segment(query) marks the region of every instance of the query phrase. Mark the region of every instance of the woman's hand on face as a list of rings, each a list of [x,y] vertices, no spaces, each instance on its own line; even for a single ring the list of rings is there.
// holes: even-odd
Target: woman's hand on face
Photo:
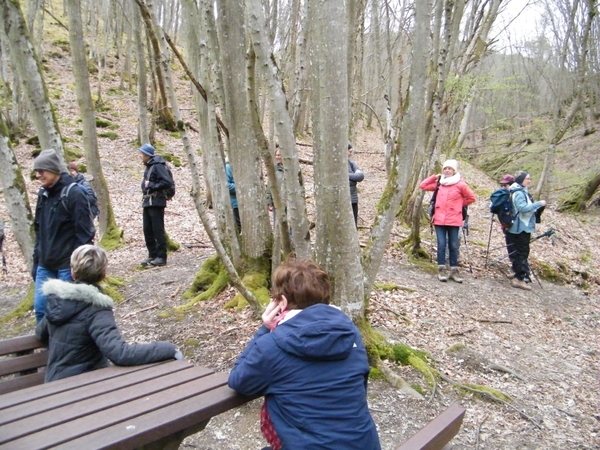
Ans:
[[[272,331],[276,326],[279,321],[279,316],[281,312],[279,303],[273,299],[271,299],[264,312],[262,315],[263,324]]]

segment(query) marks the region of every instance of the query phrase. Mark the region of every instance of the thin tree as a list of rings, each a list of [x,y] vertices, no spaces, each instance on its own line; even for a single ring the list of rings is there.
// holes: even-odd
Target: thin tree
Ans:
[[[122,232],[118,228],[110,199],[107,183],[102,170],[98,148],[98,143],[96,127],[96,121],[89,81],[89,75],[85,53],[85,41],[81,19],[81,6],[79,0],[67,0],[68,4],[69,36],[74,77],[76,89],[76,94],[82,121],[83,143],[88,168],[93,177],[91,181],[98,198],[98,203],[100,211],[99,220],[100,243],[107,249],[115,248],[118,244]]]
[[[0,10],[0,19],[2,23],[2,29],[6,36],[9,44],[11,61],[21,80],[28,104],[33,123],[38,134],[39,142],[42,149],[55,149],[66,171],[63,143],[54,111],[49,101],[46,87],[37,55],[29,36],[28,30],[18,1],[14,0],[2,0],[3,6]]]

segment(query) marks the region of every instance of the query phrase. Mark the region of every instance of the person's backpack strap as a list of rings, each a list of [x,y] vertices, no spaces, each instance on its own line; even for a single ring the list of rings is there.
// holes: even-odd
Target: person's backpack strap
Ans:
[[[63,187],[61,191],[60,200],[63,206],[67,212],[69,212],[68,203],[68,197],[70,192],[73,187],[74,186],[78,184],[77,182],[73,182],[67,186]]]

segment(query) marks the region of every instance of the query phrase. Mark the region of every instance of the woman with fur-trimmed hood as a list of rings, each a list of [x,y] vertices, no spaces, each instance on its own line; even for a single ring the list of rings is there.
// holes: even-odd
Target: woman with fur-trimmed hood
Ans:
[[[171,359],[182,359],[182,354],[170,342],[157,342],[146,344],[128,344],[122,337],[116,325],[113,310],[113,299],[102,292],[98,284],[105,276],[108,263],[107,254],[102,248],[92,245],[84,245],[77,248],[71,256],[72,283],[56,279],[51,279],[44,283],[42,289],[47,298],[46,315],[36,328],[36,336],[48,345],[49,354],[45,378],[45,382],[53,381],[106,367],[112,362],[117,365],[128,366],[146,364]]]

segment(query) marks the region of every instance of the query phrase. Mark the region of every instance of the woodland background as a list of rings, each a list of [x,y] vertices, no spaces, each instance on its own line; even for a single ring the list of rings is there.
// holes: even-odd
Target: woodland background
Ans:
[[[131,340],[171,339],[186,349],[186,358],[226,371],[257,325],[252,319],[268,296],[269,270],[290,251],[316,259],[331,273],[335,288],[335,300],[362,327],[367,343],[381,350],[372,362],[392,384],[376,384],[376,395],[399,401],[385,405],[387,419],[375,417],[383,437],[391,439],[421,425],[454,396],[450,381],[472,382],[510,391],[518,406],[488,406],[472,391],[464,400],[472,412],[460,441],[467,448],[591,448],[597,435],[597,392],[584,400],[571,392],[581,380],[597,388],[597,338],[599,157],[598,115],[599,74],[597,1],[546,1],[527,6],[539,12],[526,35],[509,35],[507,22],[518,2],[500,1],[474,2],[320,2],[68,1],[2,1],[0,133],[0,216],[6,224],[9,273],[2,276],[1,310],[6,313],[1,336],[32,332],[32,318],[27,311],[32,239],[30,223],[38,185],[30,179],[33,157],[40,148],[55,148],[86,170],[101,202],[100,243],[110,250],[115,295],[125,295],[116,315]],[[537,241],[532,263],[540,279],[567,284],[568,288],[544,284],[532,301],[508,288],[501,271],[506,268],[500,233],[487,212],[487,199],[500,175],[525,168],[533,174],[536,197],[550,200],[542,230],[557,229],[554,239]],[[458,157],[463,175],[480,199],[472,209],[470,237],[462,252],[463,271],[472,273],[465,286],[440,286],[429,273],[434,246],[416,184],[449,157]],[[168,269],[138,272],[136,265],[145,257],[141,231],[139,143],[151,141],[172,165],[179,192],[167,209],[167,231],[181,249],[171,255]],[[462,336],[471,350],[531,373],[528,404],[513,367],[508,379],[474,375],[464,356],[450,366],[442,351]],[[439,366],[451,381],[437,377],[433,387],[393,362],[388,351],[403,344],[433,352],[430,367]],[[368,175],[360,187],[360,230],[353,228],[347,187],[346,142],[353,142],[356,160]],[[239,193],[242,233],[236,236],[224,178],[223,159],[231,161]],[[491,320],[538,318],[504,334],[482,332],[476,306]],[[272,155],[276,141],[283,150],[286,185],[274,184]],[[525,340],[532,353],[515,359],[510,350],[497,352],[492,343],[505,341],[507,350]],[[409,387],[418,384],[434,404],[414,406]],[[278,221],[273,229],[265,203],[268,188],[274,195]],[[572,367],[555,367],[563,348],[573,355]],[[241,441],[255,442],[239,430],[256,428],[246,423],[229,431]],[[203,264],[214,271],[208,283],[195,275]],[[217,344],[207,331],[194,336],[200,324],[215,335],[233,337]],[[552,439],[543,431],[559,427],[561,436]],[[560,405],[549,415],[544,405]],[[536,431],[525,439],[528,423]],[[566,328],[577,331],[566,339]]]

